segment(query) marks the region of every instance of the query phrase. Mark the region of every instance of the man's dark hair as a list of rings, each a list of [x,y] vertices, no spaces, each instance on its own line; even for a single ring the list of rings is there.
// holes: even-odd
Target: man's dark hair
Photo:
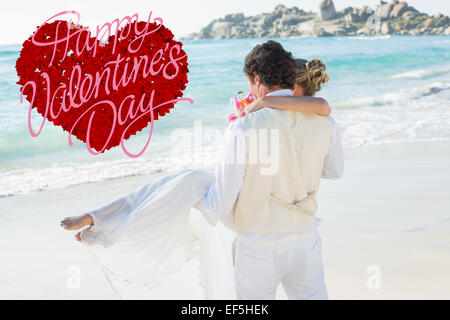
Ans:
[[[291,53],[284,50],[281,44],[272,40],[270,40],[262,44],[256,46],[245,58],[244,69],[245,74],[253,81],[254,77],[258,75],[260,82],[265,86],[270,89],[274,86],[279,86],[285,89],[290,89],[294,88],[296,63]]]

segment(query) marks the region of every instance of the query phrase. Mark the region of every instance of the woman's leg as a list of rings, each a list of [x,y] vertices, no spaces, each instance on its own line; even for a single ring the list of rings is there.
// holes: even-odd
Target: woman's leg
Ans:
[[[106,240],[111,240],[116,239],[119,234],[123,232],[126,225],[151,230],[153,224],[160,224],[173,219],[179,214],[185,212],[201,199],[208,189],[211,184],[214,180],[214,176],[212,172],[203,170],[181,170],[181,171],[162,177],[101,208],[82,215],[77,217],[70,217],[65,219],[61,222],[61,226],[67,230],[78,230],[84,227],[89,226],[94,228],[86,228],[75,236],[80,242],[84,235],[95,233],[95,237],[98,241],[100,236]]]

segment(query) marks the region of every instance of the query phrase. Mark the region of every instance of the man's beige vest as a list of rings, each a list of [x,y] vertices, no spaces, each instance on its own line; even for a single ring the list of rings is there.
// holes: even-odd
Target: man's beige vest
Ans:
[[[292,232],[314,224],[317,207],[315,196],[319,186],[325,157],[329,149],[331,138],[331,123],[329,118],[313,114],[264,108],[245,117],[241,123],[246,133],[246,170],[243,185],[233,211],[235,226],[239,233],[275,234]],[[266,160],[271,157],[272,167]],[[270,154],[271,147],[276,151]],[[278,159],[278,169],[275,163]],[[276,146],[278,140],[278,152]]]

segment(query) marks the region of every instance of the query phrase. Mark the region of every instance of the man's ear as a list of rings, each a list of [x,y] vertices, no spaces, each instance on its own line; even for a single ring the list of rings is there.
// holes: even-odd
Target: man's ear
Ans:
[[[260,84],[260,79],[258,75],[255,75],[253,79],[255,84],[258,85]]]

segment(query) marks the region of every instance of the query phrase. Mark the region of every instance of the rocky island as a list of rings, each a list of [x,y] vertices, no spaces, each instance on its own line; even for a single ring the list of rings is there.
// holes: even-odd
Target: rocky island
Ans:
[[[242,13],[229,14],[222,18],[214,20],[198,32],[188,35],[186,39],[216,39],[278,37],[320,36],[389,35],[393,34],[406,35],[418,35],[441,34],[450,35],[450,17],[441,14],[431,15],[420,12],[404,1],[393,1],[389,3],[381,1],[377,7],[364,6],[360,8],[349,7],[341,11],[336,10],[332,0],[324,0],[320,2],[319,13],[307,12],[297,7],[288,8],[281,4],[276,6],[273,12],[260,14],[252,16],[246,16]]]

